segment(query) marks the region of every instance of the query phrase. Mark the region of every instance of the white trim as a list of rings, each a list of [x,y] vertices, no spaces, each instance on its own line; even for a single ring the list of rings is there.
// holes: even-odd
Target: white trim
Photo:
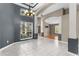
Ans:
[[[17,5],[28,9],[28,6],[25,5],[20,3],[12,3]]]
[[[28,38],[23,38],[19,40],[22,40],[32,39],[34,37],[30,37]]]
[[[15,44],[16,42],[13,43],[8,45],[0,49],[0,52],[5,49]]]
[[[68,42],[62,41],[58,41],[65,44],[68,44]]]
[[[76,56],[79,56],[75,54],[68,51],[69,54]]]

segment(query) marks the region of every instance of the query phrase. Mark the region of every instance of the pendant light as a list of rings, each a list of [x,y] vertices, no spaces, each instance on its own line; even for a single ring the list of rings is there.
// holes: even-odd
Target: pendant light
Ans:
[[[29,5],[29,9],[25,11],[25,15],[28,16],[33,16],[35,14],[31,9],[30,3]]]

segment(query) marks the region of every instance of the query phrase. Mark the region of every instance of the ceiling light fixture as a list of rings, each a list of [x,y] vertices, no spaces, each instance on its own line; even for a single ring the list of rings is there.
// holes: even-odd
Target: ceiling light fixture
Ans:
[[[25,15],[28,16],[33,16],[35,14],[31,8],[29,3],[29,9],[25,11]]]

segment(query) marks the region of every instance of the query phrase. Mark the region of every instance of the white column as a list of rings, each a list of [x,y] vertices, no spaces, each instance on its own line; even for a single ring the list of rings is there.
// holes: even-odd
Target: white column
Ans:
[[[41,19],[41,33],[45,32],[43,30],[43,19]]]
[[[69,38],[73,38],[73,39],[77,38],[77,36],[76,33],[77,35],[76,30],[76,20],[77,10],[76,3],[70,3],[69,6]]]
[[[38,27],[36,26],[38,26],[37,22],[38,20],[36,15],[35,14],[35,19],[34,23],[35,29],[34,28],[35,33],[38,33]]]

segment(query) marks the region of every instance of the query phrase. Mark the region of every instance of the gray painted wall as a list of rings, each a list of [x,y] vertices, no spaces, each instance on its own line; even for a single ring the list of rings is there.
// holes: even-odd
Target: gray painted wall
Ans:
[[[79,54],[79,9],[77,12],[77,31],[78,43],[78,56]]]
[[[20,12],[19,14],[20,10],[21,7],[17,6],[13,4],[7,3],[0,3],[0,48],[1,48],[16,41],[19,41],[20,39],[20,33],[19,35],[20,31],[20,21],[28,21],[33,22],[33,17],[30,17],[20,16]],[[8,43],[7,44],[7,42],[8,42]]]

